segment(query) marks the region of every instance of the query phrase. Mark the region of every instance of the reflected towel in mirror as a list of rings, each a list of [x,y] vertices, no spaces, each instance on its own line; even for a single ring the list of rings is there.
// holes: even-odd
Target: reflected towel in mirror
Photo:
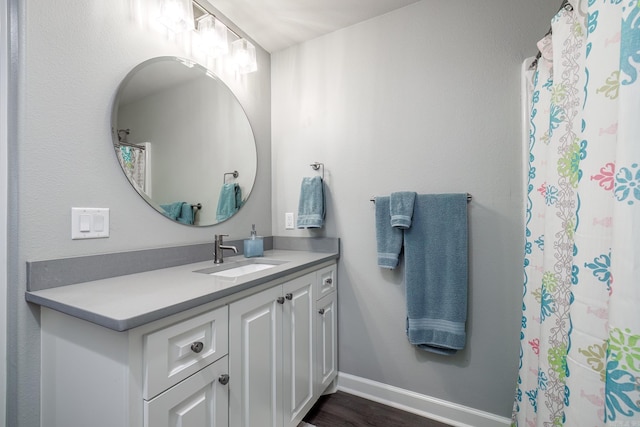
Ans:
[[[236,183],[224,183],[220,192],[216,214],[216,221],[224,221],[236,213],[242,205],[242,192],[240,186]]]
[[[175,202],[168,204],[160,205],[163,210],[164,210],[163,214],[168,217],[179,222],[184,224],[193,225],[194,221],[194,214],[191,205],[185,202]]]

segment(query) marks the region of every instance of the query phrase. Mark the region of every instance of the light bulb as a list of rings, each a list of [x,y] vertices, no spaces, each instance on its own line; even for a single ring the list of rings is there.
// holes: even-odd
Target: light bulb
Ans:
[[[239,39],[232,43],[232,59],[237,71],[242,74],[250,73],[257,70],[256,52],[255,48],[251,43],[244,39]]]
[[[194,28],[194,22],[192,5],[190,0],[162,0],[160,6],[160,14],[158,18],[158,21],[174,33],[179,33],[195,29]]]
[[[214,58],[221,56],[227,53],[229,49],[227,38],[227,27],[221,22],[210,15],[209,15],[199,20],[198,25],[199,41],[200,45],[199,47],[203,54],[209,57]]]

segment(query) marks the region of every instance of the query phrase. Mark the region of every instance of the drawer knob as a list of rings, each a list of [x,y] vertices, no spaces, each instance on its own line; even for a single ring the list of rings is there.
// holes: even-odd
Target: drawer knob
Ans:
[[[191,344],[191,350],[196,353],[200,353],[203,349],[204,348],[204,344],[203,343],[198,341]]]
[[[287,293],[285,296],[287,300],[292,300],[293,296],[293,294],[291,293]]]
[[[317,312],[321,315],[324,315],[325,311],[325,310],[326,309],[322,308]]]
[[[332,278],[329,278],[325,279],[325,284],[330,285],[331,285],[333,281],[332,282]]]
[[[228,384],[229,380],[229,375],[227,374],[222,374],[218,379],[219,382],[223,385],[224,385]]]
[[[283,297],[278,297],[277,299],[277,303],[280,304],[284,304],[285,300],[285,298]]]

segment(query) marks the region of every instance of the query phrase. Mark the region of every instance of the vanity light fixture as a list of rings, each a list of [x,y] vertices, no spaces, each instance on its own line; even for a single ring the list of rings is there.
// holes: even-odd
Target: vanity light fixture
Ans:
[[[257,70],[256,51],[254,46],[245,39],[241,38],[231,43],[231,54],[232,60],[237,71],[241,74],[245,74],[253,72]]]
[[[174,33],[179,33],[191,31],[191,45],[193,54],[211,59],[222,59],[231,69],[239,74],[245,74],[257,71],[256,49],[254,45],[229,28],[195,0],[159,0],[160,10],[158,21]],[[229,48],[228,35],[229,31],[238,39],[231,43],[231,48]]]
[[[198,20],[198,29],[200,46],[203,54],[211,58],[216,58],[228,53],[229,47],[227,37],[227,27],[221,22],[211,15],[207,15]]]
[[[180,33],[193,30],[194,26],[193,8],[191,0],[160,0],[160,14],[158,17],[158,21],[174,33]]]

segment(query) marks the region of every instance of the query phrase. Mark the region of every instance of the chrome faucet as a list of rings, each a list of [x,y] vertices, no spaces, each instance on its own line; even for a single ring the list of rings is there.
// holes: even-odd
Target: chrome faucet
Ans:
[[[238,251],[235,246],[227,245],[223,245],[223,237],[228,237],[228,235],[224,234],[217,235],[216,233],[214,243],[214,263],[219,264],[223,263],[223,250],[226,249],[233,250],[237,255]]]

